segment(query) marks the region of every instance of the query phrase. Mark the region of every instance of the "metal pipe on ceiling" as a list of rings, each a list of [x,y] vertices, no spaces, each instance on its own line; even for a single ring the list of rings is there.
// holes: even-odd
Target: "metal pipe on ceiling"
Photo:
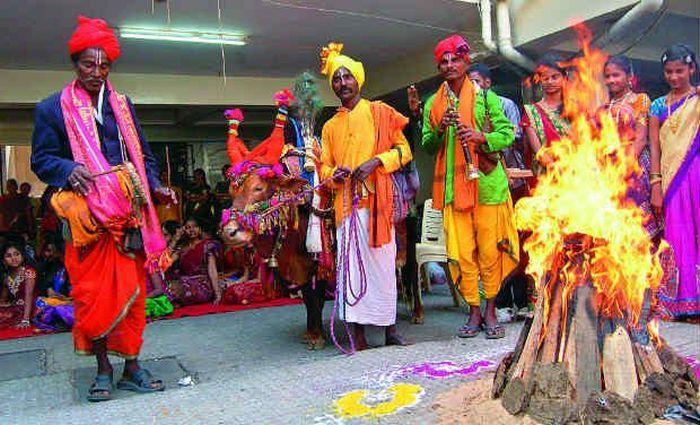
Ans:
[[[611,26],[609,30],[595,43],[598,47],[602,48],[615,43],[627,36],[635,24],[639,22],[643,17],[659,13],[665,6],[666,0],[640,0],[638,4],[631,9]],[[651,26],[655,25],[652,22]],[[648,28],[644,30],[649,31]]]
[[[492,17],[492,9],[491,0],[480,0],[479,7],[480,11],[482,40],[485,47],[494,53],[498,53],[498,48],[493,38]]]
[[[497,42],[499,54],[509,61],[514,63],[523,68],[532,71],[535,69],[535,63],[529,58],[514,47],[511,30],[509,5],[507,0],[498,0],[496,6],[496,17],[498,33],[498,42]],[[489,26],[490,24],[490,16],[489,18]],[[484,25],[483,20],[481,25]]]

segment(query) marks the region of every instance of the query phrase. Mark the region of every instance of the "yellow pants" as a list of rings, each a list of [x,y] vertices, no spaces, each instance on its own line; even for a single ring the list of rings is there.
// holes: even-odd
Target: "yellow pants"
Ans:
[[[446,246],[451,276],[468,305],[478,306],[480,302],[478,283],[480,278],[483,284],[486,299],[495,298],[504,279],[517,267],[519,259],[519,243],[512,203],[509,198],[505,203],[494,205],[479,205],[471,212],[454,211],[452,205],[444,207],[444,227],[446,234]]]

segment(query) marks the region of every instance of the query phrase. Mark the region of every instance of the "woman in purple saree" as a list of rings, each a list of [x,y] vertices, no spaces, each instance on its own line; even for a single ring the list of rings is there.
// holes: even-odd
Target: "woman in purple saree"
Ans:
[[[652,204],[664,223],[664,237],[672,247],[678,270],[677,279],[672,279],[659,290],[659,301],[671,316],[678,319],[696,319],[700,312],[700,104],[699,90],[693,83],[697,78],[698,68],[694,53],[687,46],[677,45],[668,49],[662,57],[665,78],[671,88],[670,93],[653,101],[650,110],[650,133],[652,166],[650,177],[652,188]]]

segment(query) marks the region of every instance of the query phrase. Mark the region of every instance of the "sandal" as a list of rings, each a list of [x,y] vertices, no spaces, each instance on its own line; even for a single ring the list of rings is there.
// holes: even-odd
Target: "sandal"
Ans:
[[[145,369],[141,368],[128,378],[123,376],[117,384],[117,389],[144,393],[149,393],[163,391],[165,388],[163,381],[154,379],[151,373]]]
[[[481,330],[481,326],[477,325],[471,325],[468,323],[461,327],[458,331],[457,336],[461,338],[472,338],[477,336]]]
[[[505,328],[497,323],[496,325],[490,326],[484,325],[484,330],[486,339],[499,339],[505,337]]]
[[[111,400],[111,394],[113,390],[113,380],[112,375],[97,374],[99,375],[96,375],[92,384],[88,391],[87,400],[91,402],[98,402]]]

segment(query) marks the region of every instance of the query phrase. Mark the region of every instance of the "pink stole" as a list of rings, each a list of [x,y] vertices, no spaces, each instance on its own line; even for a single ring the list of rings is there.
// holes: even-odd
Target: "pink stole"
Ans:
[[[112,169],[102,152],[91,99],[88,93],[75,80],[63,89],[61,96],[61,107],[74,161],[85,166],[91,174],[95,175],[93,186],[86,198],[89,210],[100,225],[107,229],[116,239],[122,235],[125,228],[138,226],[141,232],[147,259],[146,267],[150,271],[158,271],[167,269],[169,259],[154,205],[152,201],[139,136],[126,97],[114,91],[107,81],[107,88],[110,92],[108,100],[113,110],[125,149],[138,175],[144,194],[145,202],[139,207],[141,211],[134,211],[131,201],[121,188],[117,174],[108,172]]]

